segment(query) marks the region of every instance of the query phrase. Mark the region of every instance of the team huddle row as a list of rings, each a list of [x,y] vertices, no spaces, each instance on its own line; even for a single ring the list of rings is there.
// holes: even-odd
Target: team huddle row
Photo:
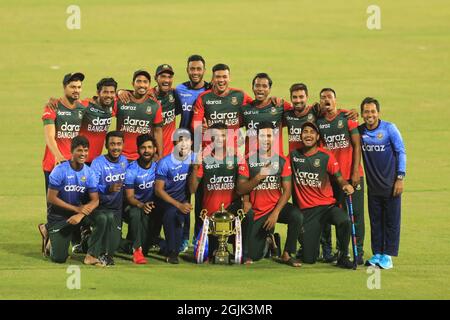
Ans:
[[[243,208],[246,215],[242,223],[242,255],[236,255],[237,262],[251,263],[267,256],[268,242],[276,247],[273,234],[277,222],[288,224],[285,245],[279,256],[280,261],[295,267],[317,261],[322,246],[321,260],[346,268],[352,268],[348,253],[351,230],[351,222],[345,210],[347,197],[352,195],[358,264],[363,264],[364,222],[364,184],[361,156],[364,160],[368,193],[373,257],[366,263],[386,268],[392,268],[392,257],[398,254],[400,226],[400,202],[406,168],[406,157],[401,137],[395,125],[379,119],[380,104],[373,98],[365,98],[361,104],[361,113],[365,123],[358,126],[358,113],[354,110],[337,109],[336,93],[331,87],[320,90],[320,103],[308,104],[308,89],[303,83],[293,84],[290,89],[290,103],[270,96],[272,81],[268,74],[258,73],[252,81],[254,100],[241,90],[229,88],[230,68],[223,64],[214,65],[211,84],[204,81],[205,61],[200,55],[188,57],[187,70],[189,81],[172,88],[174,72],[170,65],[160,65],[155,72],[156,87],[150,89],[151,75],[142,69],[133,74],[133,90],[117,90],[117,83],[111,78],[101,79],[97,85],[97,96],[91,99],[79,99],[84,75],[80,73],[68,74],[63,78],[64,98],[49,100],[43,115],[46,149],[43,163],[48,201],[47,224],[38,226],[43,237],[43,250],[56,262],[66,262],[71,241],[75,249],[86,253],[84,263],[103,266],[113,264],[115,252],[132,253],[135,264],[147,263],[145,256],[152,245],[158,244],[169,263],[178,263],[178,254],[186,250],[189,244],[190,212],[195,211],[194,244],[205,227],[199,213],[204,208],[209,216],[219,210],[222,203],[232,214]],[[283,126],[288,127],[289,157],[283,155]],[[210,236],[205,258],[212,257],[217,247],[216,239]],[[335,225],[338,253],[332,254],[331,225]],[[108,132],[112,117],[117,117],[117,130]],[[126,239],[122,238],[122,222],[129,223]],[[175,129],[176,115],[181,116],[179,129]],[[195,194],[195,209],[190,204],[191,194]],[[164,241],[159,236],[162,225],[164,230]],[[104,144],[107,150],[107,155],[101,155]]]

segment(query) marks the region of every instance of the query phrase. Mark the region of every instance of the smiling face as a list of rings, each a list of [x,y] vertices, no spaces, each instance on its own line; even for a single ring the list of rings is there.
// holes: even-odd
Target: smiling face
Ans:
[[[369,129],[377,127],[379,122],[379,113],[375,104],[373,103],[368,103],[363,105],[362,112],[362,117],[366,125]]]
[[[230,74],[229,70],[218,70],[214,72],[213,77],[213,81],[212,79],[215,88],[218,93],[221,94],[225,92],[228,88],[230,80]]]
[[[123,148],[123,139],[120,137],[111,136],[108,140],[106,146],[106,148],[110,157],[116,159],[121,155]]]
[[[84,164],[88,156],[89,148],[81,145],[78,145],[72,152],[72,160],[76,163],[81,165]]]
[[[158,86],[159,91],[167,93],[172,87],[173,83],[173,74],[172,74],[168,72],[163,72],[156,77],[156,81]]]
[[[64,94],[69,101],[78,100],[82,91],[82,82],[78,80],[76,80],[68,83],[64,88]]]
[[[98,91],[99,100],[100,104],[107,107],[112,107],[116,93],[116,90],[114,86],[103,86],[99,92]]]
[[[147,140],[149,141],[146,141],[139,146],[138,152],[141,159],[145,161],[143,162],[150,162],[152,159],[155,153],[156,148],[151,140]]]
[[[202,61],[190,61],[187,67],[187,72],[190,80],[193,85],[194,86],[201,82],[203,79],[205,72],[205,67]]]
[[[133,83],[133,87],[135,92],[139,95],[144,96],[147,92],[150,86],[150,81],[147,77],[143,75],[140,75],[136,77]]]
[[[266,78],[256,78],[254,82],[253,89],[253,91],[255,96],[255,100],[261,102],[265,101],[268,97],[271,91],[269,80]]]
[[[296,90],[291,93],[291,101],[294,108],[294,110],[299,112],[303,111],[307,104],[308,96],[305,91],[306,90]]]
[[[309,148],[317,146],[318,140],[319,142],[320,137],[316,130],[313,128],[309,126],[305,126],[302,130],[301,135],[301,139],[304,145]]]

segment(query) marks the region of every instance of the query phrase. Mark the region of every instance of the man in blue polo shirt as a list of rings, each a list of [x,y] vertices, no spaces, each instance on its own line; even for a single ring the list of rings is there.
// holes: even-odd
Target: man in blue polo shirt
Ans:
[[[371,243],[374,256],[367,261],[367,265],[377,265],[385,270],[393,267],[392,256],[398,256],[400,233],[401,209],[401,195],[403,191],[403,181],[406,174],[406,153],[403,141],[399,131],[395,125],[380,119],[380,104],[376,99],[368,97],[361,102],[361,113],[365,123],[359,126],[362,143],[362,152],[368,188],[368,207],[371,226]]]

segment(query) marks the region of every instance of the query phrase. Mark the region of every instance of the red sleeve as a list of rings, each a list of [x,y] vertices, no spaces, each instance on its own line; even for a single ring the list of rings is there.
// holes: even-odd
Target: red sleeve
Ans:
[[[281,177],[290,177],[292,174],[291,166],[290,164],[290,160],[287,158],[283,158],[285,159],[285,163],[281,173]]]
[[[202,95],[200,95],[197,99],[194,106],[194,111],[193,118],[191,123],[191,127],[194,132],[197,126],[202,124],[204,116],[204,107],[202,101]]]
[[[334,156],[330,153],[327,153],[329,156],[327,167],[327,171],[330,175],[334,175],[338,173],[340,170],[339,165],[337,161]]]
[[[238,168],[238,172],[239,176],[245,177],[246,178],[250,178],[250,175],[248,166],[247,161],[243,161],[243,163],[240,163]]]
[[[249,104],[253,102],[253,98],[252,98],[244,92],[243,91],[244,96],[243,103],[243,105]]]
[[[158,106],[155,117],[153,123],[153,124],[157,125],[162,123],[163,122],[162,111],[162,107],[158,100],[154,102],[156,102]]]
[[[293,107],[288,101],[284,101],[283,107],[284,111],[288,111],[293,109]]]
[[[46,120],[53,120],[53,122],[56,118],[56,112],[48,107],[46,105],[44,108],[44,111],[41,119],[45,121]]]
[[[358,128],[358,121],[352,120],[348,120],[347,119],[348,123],[349,132],[352,132],[353,130]]]
[[[116,96],[114,99],[114,103],[112,112],[112,116],[115,117],[116,117],[118,106],[117,107],[118,99]]]
[[[80,101],[81,105],[84,105],[82,106],[87,107],[92,100],[91,98],[87,98],[85,99]]]
[[[203,177],[204,173],[203,168],[203,164],[200,164],[197,172],[197,178],[200,179]]]

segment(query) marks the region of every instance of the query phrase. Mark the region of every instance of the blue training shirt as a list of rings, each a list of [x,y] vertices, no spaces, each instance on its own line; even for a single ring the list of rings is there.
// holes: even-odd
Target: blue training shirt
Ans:
[[[367,129],[365,123],[358,127],[361,138],[362,152],[368,188],[368,192],[372,195],[377,196],[391,196],[393,188],[397,175],[406,175],[406,153],[403,141],[400,132],[394,124],[380,120],[377,128],[372,130]]]
[[[175,90],[175,94],[179,103],[177,104],[177,108],[182,110],[177,110],[177,114],[181,114],[181,118],[179,126],[181,128],[185,128],[190,130],[193,113],[193,107],[199,95],[203,92],[209,88],[210,84],[206,82],[202,88],[198,89],[193,89],[189,81],[178,85]]]
[[[49,189],[58,190],[58,195],[56,196],[65,202],[75,206],[79,206],[84,203],[88,203],[88,193],[92,193],[97,192],[97,185],[96,178],[92,170],[85,164],[78,172],[71,167],[70,161],[65,161],[54,168],[49,177]],[[48,211],[48,222],[52,223],[67,219],[69,217],[75,214],[74,212],[66,210],[52,204],[49,204]]]
[[[126,171],[125,184],[125,189],[134,189],[135,197],[138,201],[145,203],[153,200],[154,194],[154,185],[156,174],[156,169],[157,165],[156,162],[152,162],[151,166],[147,169],[140,166],[137,160],[130,164]]]
[[[109,193],[109,189],[112,184],[119,183],[124,183],[125,179],[125,173],[128,166],[128,162],[125,156],[121,155],[117,162],[110,162],[105,155],[101,155],[93,160],[91,167],[97,177],[100,202],[98,209],[107,209],[115,212],[121,214],[123,198],[123,188],[118,192]]]
[[[178,201],[183,202],[187,200],[187,179],[191,164],[194,160],[194,153],[190,153],[186,159],[182,161],[179,160],[174,157],[173,152],[159,161],[157,166],[156,177],[157,180],[163,180],[165,184],[164,190],[173,198]]]

